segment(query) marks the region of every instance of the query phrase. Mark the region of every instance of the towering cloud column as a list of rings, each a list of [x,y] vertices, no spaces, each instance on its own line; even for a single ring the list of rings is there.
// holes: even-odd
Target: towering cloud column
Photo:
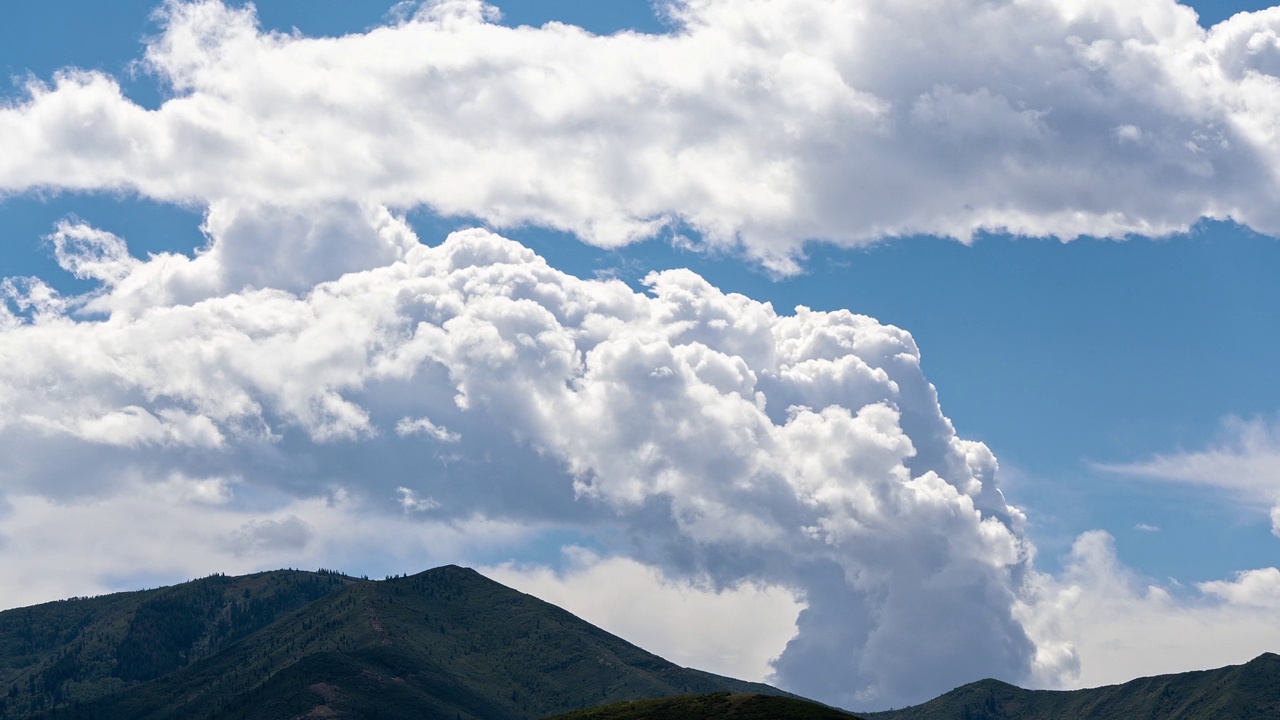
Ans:
[[[557,271],[528,249],[484,230],[457,232],[436,248],[421,245],[405,225],[381,209],[345,204],[316,214],[311,224],[271,209],[246,209],[232,222],[207,222],[212,245],[193,259],[169,254],[136,261],[119,238],[83,225],[64,225],[53,238],[64,268],[102,284],[86,297],[62,298],[42,285],[13,286],[0,340],[0,436],[9,447],[87,462],[43,493],[72,497],[109,492],[123,466],[91,459],[115,456],[146,477],[234,477],[241,492],[363,498],[368,510],[440,523],[484,517],[528,527],[620,527],[631,540],[618,548],[674,577],[707,578],[726,587],[748,581],[789,588],[807,603],[794,638],[776,664],[778,681],[791,690],[845,705],[902,704],[985,674],[1016,680],[1031,677],[1037,652],[1015,615],[1030,557],[1018,513],[998,491],[995,459],[985,446],[957,438],[920,366],[920,354],[908,332],[845,311],[777,313],[770,305],[719,290],[685,269],[652,274],[640,294],[618,281],[583,280]],[[40,488],[46,467],[25,464],[4,470],[9,487]],[[254,238],[298,263],[252,263]],[[369,252],[323,252],[334,242],[370,248]],[[242,290],[224,284],[241,276],[255,279]],[[224,541],[247,552],[241,533]],[[303,284],[303,294],[269,289]]]

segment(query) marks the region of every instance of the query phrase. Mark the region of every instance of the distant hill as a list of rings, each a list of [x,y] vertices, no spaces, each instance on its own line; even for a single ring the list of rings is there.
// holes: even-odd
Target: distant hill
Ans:
[[[1243,665],[1210,670],[1143,678],[1119,685],[1072,691],[1031,691],[994,680],[987,680],[963,686],[921,705],[895,711],[861,714],[868,720],[1258,720],[1280,718],[1280,655],[1267,653]]]
[[[799,699],[767,695],[722,693],[624,702],[577,711],[557,716],[549,720],[859,720],[855,716],[817,703]]]
[[[12,653],[0,654],[0,680],[19,689],[0,718],[112,720],[354,718],[480,720],[532,719],[615,701],[721,691],[780,694],[777,689],[676,666],[605,632],[559,608],[486,579],[472,570],[452,566],[377,582],[332,575],[283,572],[245,578],[211,578],[161,590],[77,600],[0,613],[0,628]],[[272,607],[252,615],[250,607]]]

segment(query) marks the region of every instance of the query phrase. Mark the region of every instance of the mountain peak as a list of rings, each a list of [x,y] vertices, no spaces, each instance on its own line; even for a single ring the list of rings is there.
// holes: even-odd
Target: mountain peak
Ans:
[[[469,567],[452,564],[445,565],[426,570],[410,577],[437,576],[464,576],[482,579],[493,582],[474,569]]]

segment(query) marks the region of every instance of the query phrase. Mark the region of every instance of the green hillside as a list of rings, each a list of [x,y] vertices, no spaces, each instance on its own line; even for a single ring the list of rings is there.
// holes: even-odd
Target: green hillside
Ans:
[[[853,715],[812,702],[793,698],[755,694],[721,692],[703,695],[632,701],[581,710],[557,716],[548,720],[858,720]]]
[[[335,717],[484,719],[535,718],[619,700],[722,691],[778,694],[776,689],[675,666],[587,623],[561,609],[493,582],[470,570],[452,566],[379,582],[349,582],[268,626],[190,664],[146,682],[94,700],[82,700],[38,716],[52,720],[88,719],[105,720]]]
[[[279,571],[234,578],[215,576],[167,588],[50,603],[0,613],[0,718],[19,718],[63,704],[90,701],[154,679],[214,654],[280,618],[356,580],[328,572]]]
[[[961,687],[924,704],[897,711],[862,714],[869,720],[1255,720],[1280,718],[1280,655],[1267,653],[1246,664],[1211,670],[1142,678],[1120,685],[1072,691],[1031,691],[993,680],[986,680]]]

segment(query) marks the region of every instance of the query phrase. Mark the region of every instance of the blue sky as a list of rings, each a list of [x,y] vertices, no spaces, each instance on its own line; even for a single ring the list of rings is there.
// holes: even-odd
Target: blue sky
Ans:
[[[450,230],[486,224],[545,257],[550,266],[584,279],[618,277],[640,292],[650,271],[688,267],[724,292],[740,293],[788,315],[799,304],[820,311],[851,310],[908,331],[919,348],[924,372],[959,437],[985,443],[1000,461],[1000,486],[1009,502],[1026,513],[1025,539],[1035,547],[1034,569],[1068,585],[1099,530],[1113,538],[1113,557],[1136,588],[1150,583],[1203,606],[1204,583],[1224,582],[1241,572],[1276,566],[1278,544],[1268,512],[1275,476],[1239,482],[1156,465],[1158,457],[1193,462],[1217,449],[1248,445],[1236,437],[1240,421],[1266,435],[1280,411],[1280,387],[1273,381],[1280,359],[1280,286],[1274,280],[1280,249],[1261,210],[1251,213],[1244,195],[1231,195],[1214,206],[1238,203],[1236,216],[1263,218],[1250,226],[1157,208],[1149,211],[1152,227],[1171,222],[1191,228],[1148,238],[1142,231],[1098,224],[1066,242],[1049,219],[1042,232],[1009,233],[978,226],[967,243],[925,232],[852,233],[837,245],[743,223],[736,243],[718,241],[711,220],[674,223],[641,242],[582,239],[573,218],[546,223],[535,213],[504,225],[480,206],[442,217],[421,203],[388,201],[427,244],[436,246]],[[67,217],[125,239],[134,258],[170,251],[190,255],[212,241],[199,230],[213,199],[167,197],[164,192],[60,189],[56,180],[8,186],[0,205],[0,277],[37,276],[67,296],[94,290],[97,280],[73,278],[59,267],[49,235]],[[8,7],[0,27],[0,66],[15,82],[6,94],[15,105],[25,102],[24,76],[47,82],[65,67],[95,70],[117,80],[129,101],[157,109],[173,92],[139,64],[145,43],[163,33],[164,23],[151,16],[154,2],[89,3],[65,1]],[[560,587],[572,586],[572,555],[560,555],[567,538],[596,552],[627,554],[617,538],[638,535],[637,524],[602,530],[541,518],[554,527],[490,546],[460,544],[459,557],[498,566],[505,559],[542,563],[561,570]],[[506,26],[564,22],[603,36],[623,29],[658,34],[675,31],[676,23],[658,19],[648,2],[498,2]],[[393,21],[386,2],[264,2],[256,4],[259,27],[312,37],[357,34]],[[1116,184],[1120,195],[1141,184],[1155,199],[1121,207],[1128,217],[1190,192],[1167,167]],[[657,562],[643,539],[632,554],[675,578],[690,562],[714,576],[733,563],[692,552]],[[414,571],[413,556],[352,552],[341,557],[351,573]],[[1192,3],[1204,28],[1267,3]],[[292,527],[246,520],[236,542]],[[868,704],[915,697],[922,685],[904,684],[896,694],[858,696]],[[779,247],[797,264],[798,273],[767,266]],[[1109,672],[1135,676],[1163,668],[1134,662]],[[258,488],[245,479],[237,500],[289,490]],[[296,429],[282,429],[284,456],[293,452]],[[885,98],[894,80],[875,77],[868,81]],[[919,171],[947,183],[946,163]],[[247,565],[291,557],[287,554],[244,558]],[[1223,450],[1244,468],[1257,457]],[[843,232],[838,208],[824,232]],[[511,468],[529,460],[526,450],[512,450]],[[187,469],[219,463],[186,457]],[[532,571],[510,579],[532,583],[542,576]],[[1148,101],[1121,94],[1116,106]],[[298,457],[326,457],[321,449],[300,451]],[[1098,168],[1099,178],[1117,176],[1122,170]],[[797,672],[784,658],[778,677]],[[1027,675],[1010,680],[1048,683]],[[316,555],[299,552],[297,565]]]

